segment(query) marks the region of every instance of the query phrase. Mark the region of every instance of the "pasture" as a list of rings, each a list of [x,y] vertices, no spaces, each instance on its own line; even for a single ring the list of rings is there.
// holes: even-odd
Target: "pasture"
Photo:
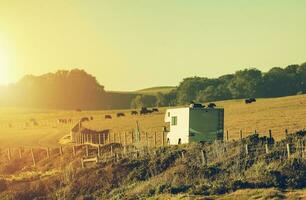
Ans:
[[[135,130],[137,121],[142,132],[147,132],[152,140],[153,132],[160,132],[162,127],[165,126],[164,119],[164,115],[166,108],[159,108],[160,112],[144,116],[133,116],[130,114],[131,110],[84,111],[80,112],[74,111],[45,110],[37,109],[12,108],[0,108],[0,144],[2,147],[27,146],[59,146],[58,142],[63,136],[68,135],[71,128],[81,117],[93,117],[92,121],[84,123],[85,127],[98,130],[105,129],[110,129],[115,132],[121,132]],[[306,95],[292,96],[279,98],[263,99],[257,99],[257,102],[250,104],[245,104],[243,100],[232,100],[216,102],[217,106],[225,107],[225,131],[229,130],[229,139],[239,139],[241,129],[244,137],[251,134],[256,130],[261,135],[267,135],[269,129],[272,129],[273,137],[280,141],[285,135],[285,129],[288,129],[289,133],[306,128]],[[63,124],[58,122],[58,119],[71,119],[72,123]],[[117,112],[123,112],[126,116],[118,118],[115,116]],[[37,125],[30,124],[30,119],[36,119]],[[105,114],[111,115],[113,119],[104,119]],[[157,138],[159,144],[162,138]]]

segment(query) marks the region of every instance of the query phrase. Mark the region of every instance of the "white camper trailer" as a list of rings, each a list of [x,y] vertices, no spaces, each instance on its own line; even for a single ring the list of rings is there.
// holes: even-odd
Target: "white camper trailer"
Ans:
[[[168,143],[173,145],[177,144],[181,144],[193,142],[211,142],[215,140],[223,140],[224,124],[224,108],[213,108],[195,107],[191,106],[189,107],[167,109],[165,116],[165,122],[170,124],[170,130],[167,134]]]

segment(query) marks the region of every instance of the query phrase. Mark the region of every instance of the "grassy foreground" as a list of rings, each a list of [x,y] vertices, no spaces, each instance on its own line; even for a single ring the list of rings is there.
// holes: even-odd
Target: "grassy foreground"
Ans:
[[[120,155],[115,159],[101,162],[86,168],[81,168],[79,159],[84,155],[84,151],[79,150],[76,157],[66,154],[62,157],[53,156],[51,160],[42,159],[38,162],[36,167],[24,167],[24,163],[30,163],[29,156],[21,159],[14,159],[8,162],[1,162],[0,166],[0,199],[149,199],[238,199],[280,199],[288,197],[295,199],[305,197],[306,177],[306,165],[305,154],[301,150],[300,144],[306,141],[306,132],[298,132],[278,142],[268,138],[255,135],[250,136],[240,141],[224,142],[217,142],[210,144],[193,144],[146,149],[140,148],[138,154]],[[286,148],[287,143],[291,143],[291,154],[289,160]],[[0,157],[2,161],[6,160],[5,153],[1,153]],[[265,152],[264,147],[267,143],[269,147],[269,153]],[[206,159],[204,159],[201,153],[204,149]],[[249,150],[247,154],[245,148],[247,143]],[[64,152],[69,151],[64,148]],[[29,189],[24,190],[25,186]]]

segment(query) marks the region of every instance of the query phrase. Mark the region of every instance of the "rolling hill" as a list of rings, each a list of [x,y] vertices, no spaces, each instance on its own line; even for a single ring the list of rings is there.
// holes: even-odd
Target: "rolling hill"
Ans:
[[[3,146],[19,146],[24,145],[31,146],[58,146],[58,140],[65,135],[69,134],[69,130],[73,124],[58,124],[56,119],[65,118],[71,118],[75,124],[81,117],[88,116],[92,116],[94,120],[84,125],[92,129],[103,129],[112,128],[116,133],[120,132],[133,130],[136,126],[137,120],[142,131],[147,131],[150,133],[157,131],[161,131],[161,127],[165,125],[164,121],[164,114],[167,107],[162,107],[160,112],[149,116],[130,116],[130,110],[113,110],[87,111],[77,112],[73,110],[68,111],[56,110],[51,110],[12,108],[0,108],[1,115],[0,118],[0,144]],[[245,104],[243,100],[232,100],[216,102],[218,106],[224,107],[225,111],[225,131],[229,130],[229,140],[240,138],[240,130],[242,130],[244,137],[248,135],[253,134],[255,130],[261,135],[267,135],[270,128],[274,137],[279,140],[285,137],[285,128],[290,132],[301,130],[306,128],[306,95],[291,96],[278,98],[257,99],[257,103]],[[24,126],[31,118],[35,118],[38,122],[38,126]],[[115,115],[118,111],[123,112],[128,116],[121,118],[116,118]],[[109,114],[113,116],[113,120],[104,120],[104,114]]]

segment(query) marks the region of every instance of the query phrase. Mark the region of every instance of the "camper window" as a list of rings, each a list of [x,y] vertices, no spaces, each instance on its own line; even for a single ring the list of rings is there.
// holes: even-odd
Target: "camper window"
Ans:
[[[177,116],[173,116],[171,119],[171,125],[174,125],[172,126],[177,125]]]

